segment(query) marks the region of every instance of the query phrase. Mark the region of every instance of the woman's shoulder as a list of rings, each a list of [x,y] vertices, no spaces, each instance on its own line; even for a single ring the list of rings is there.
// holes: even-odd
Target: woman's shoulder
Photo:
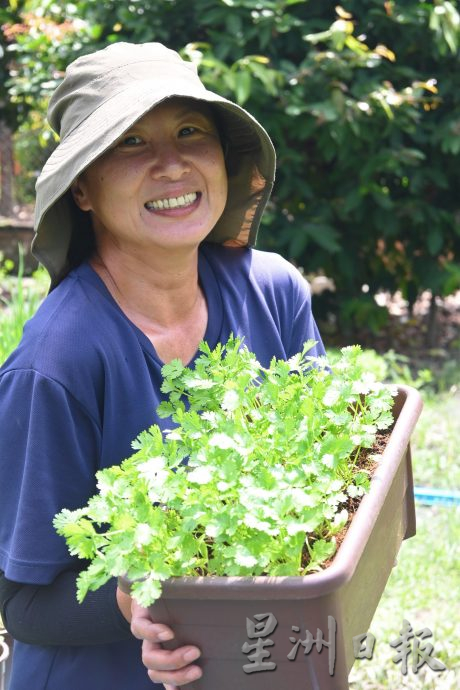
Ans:
[[[220,276],[227,275],[234,279],[239,276],[244,279],[254,280],[259,284],[279,285],[279,287],[291,288],[294,284],[303,286],[307,289],[307,282],[300,272],[293,264],[277,253],[245,247],[234,247],[209,243],[205,243],[202,248],[203,252],[208,260],[218,271]]]
[[[2,366],[0,372],[19,370],[30,370],[57,381],[66,380],[72,372],[79,372],[79,376],[94,375],[94,367],[100,360],[98,353],[103,352],[113,333],[115,326],[113,318],[110,318],[110,305],[85,276],[85,270],[77,269],[69,274],[44,300],[32,318],[25,324],[21,341]]]

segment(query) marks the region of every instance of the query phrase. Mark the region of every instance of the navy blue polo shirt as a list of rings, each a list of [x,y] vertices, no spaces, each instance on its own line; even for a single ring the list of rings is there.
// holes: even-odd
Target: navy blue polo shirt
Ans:
[[[171,422],[157,417],[156,410],[164,395],[160,392],[162,364],[148,338],[124,315],[94,270],[86,262],[70,273],[51,293],[25,327],[22,342],[0,370],[0,567],[8,579],[22,583],[47,584],[73,563],[63,539],[56,534],[51,523],[55,514],[65,507],[72,509],[82,506],[95,491],[95,471],[120,462],[132,453],[131,442],[141,431],[156,422],[163,428]],[[208,321],[205,338],[212,348],[228,339],[230,333],[241,336],[263,365],[268,365],[272,357],[287,358],[300,351],[307,338],[319,341],[313,354],[325,353],[311,311],[310,295],[307,283],[294,267],[278,255],[245,248],[238,249],[205,243],[199,251],[199,278],[208,304]],[[141,661],[140,641],[134,639],[101,645],[47,647],[16,642],[10,690],[117,690],[154,688]]]

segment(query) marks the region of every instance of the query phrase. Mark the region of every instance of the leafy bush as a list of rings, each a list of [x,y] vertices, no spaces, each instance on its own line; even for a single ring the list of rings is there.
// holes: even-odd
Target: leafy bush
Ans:
[[[302,575],[317,569],[336,552],[335,535],[348,522],[347,502],[363,494],[369,483],[369,470],[359,462],[362,448],[372,448],[378,429],[386,429],[392,422],[392,389],[379,383],[360,367],[360,347],[346,347],[330,371],[324,358],[313,358],[306,355],[312,343],[306,343],[303,351],[288,361],[274,359],[266,370],[237,338],[211,351],[204,342],[193,371],[176,359],[163,367],[164,382],[161,390],[170,397],[157,408],[161,417],[171,417],[175,428],[163,433],[157,425],[140,434],[132,446],[137,452],[120,465],[97,472],[98,494],[91,498],[85,508],[58,513],[54,522],[57,532],[66,538],[71,554],[93,561],[78,577],[78,597],[81,602],[89,589],[96,589],[113,576],[126,575],[134,581],[133,595],[144,606],[161,596],[161,582],[172,576],[207,574],[222,575]]]

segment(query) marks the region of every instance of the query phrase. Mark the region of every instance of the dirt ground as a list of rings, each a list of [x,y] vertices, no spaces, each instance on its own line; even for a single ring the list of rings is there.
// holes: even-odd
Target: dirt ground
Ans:
[[[323,336],[327,347],[339,347],[350,344],[358,343],[364,348],[372,348],[381,355],[391,350],[398,354],[408,358],[408,365],[413,375],[419,370],[427,368],[432,372],[433,382],[438,381],[440,388],[449,388],[449,376],[454,376],[457,386],[460,382],[460,291],[444,299],[436,298],[434,342],[430,345],[428,336],[430,317],[431,293],[427,291],[422,294],[415,304],[412,315],[409,314],[407,303],[398,292],[392,296],[388,294],[377,294],[376,301],[382,306],[386,306],[389,311],[389,322],[378,335],[366,330],[355,332],[344,343],[341,334],[336,332]]]
[[[429,327],[431,296],[430,291],[424,291],[416,303],[410,316],[407,303],[398,292],[394,296],[380,293],[375,297],[380,306],[387,306],[390,317],[388,325],[383,329],[382,333],[376,336],[367,332],[362,334],[365,344],[381,352],[385,351],[391,348],[412,358],[417,357],[423,359],[432,357],[445,358],[451,353],[460,357],[460,291],[443,299],[436,297],[435,336],[435,341],[431,346],[427,344],[427,335]]]

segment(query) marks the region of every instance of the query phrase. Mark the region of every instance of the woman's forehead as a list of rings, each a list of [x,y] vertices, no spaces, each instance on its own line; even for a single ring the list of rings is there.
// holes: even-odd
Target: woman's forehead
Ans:
[[[145,121],[149,121],[153,119],[159,119],[163,117],[180,119],[184,117],[195,115],[199,115],[203,116],[213,123],[215,123],[215,119],[212,108],[206,103],[192,98],[176,97],[172,97],[163,101],[142,116],[135,124],[143,123]]]

